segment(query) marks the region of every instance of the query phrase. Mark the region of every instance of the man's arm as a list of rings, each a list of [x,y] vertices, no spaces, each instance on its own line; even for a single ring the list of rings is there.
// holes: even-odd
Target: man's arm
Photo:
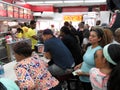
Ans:
[[[35,38],[33,39],[38,40],[38,37],[35,35],[33,35],[32,38]]]
[[[45,52],[44,54],[45,58],[50,59],[51,59],[51,54],[49,52]]]

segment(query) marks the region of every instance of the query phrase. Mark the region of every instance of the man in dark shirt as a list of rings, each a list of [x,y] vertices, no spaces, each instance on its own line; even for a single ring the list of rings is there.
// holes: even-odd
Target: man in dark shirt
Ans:
[[[65,75],[66,74],[66,70],[71,68],[73,67],[75,63],[73,58],[72,55],[68,49],[63,43],[62,41],[54,36],[52,31],[49,29],[47,29],[43,31],[43,40],[45,41],[44,44],[44,52],[45,52],[44,56],[47,58],[52,60],[53,62],[53,64],[48,67],[48,69],[51,73],[52,75],[57,76]]]

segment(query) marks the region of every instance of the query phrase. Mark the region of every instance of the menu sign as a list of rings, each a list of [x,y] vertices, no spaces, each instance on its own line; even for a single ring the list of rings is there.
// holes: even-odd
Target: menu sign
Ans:
[[[67,15],[63,17],[64,21],[83,21],[83,15]]]
[[[18,18],[19,16],[18,17],[19,13],[18,15],[19,8],[14,6],[14,18]]]
[[[7,5],[8,17],[13,17],[13,6],[11,5]]]
[[[22,18],[24,17],[24,9],[20,8],[19,11],[19,17]]]
[[[7,15],[7,13],[6,8],[7,8],[6,4],[2,3],[0,3],[0,16],[6,17]]]

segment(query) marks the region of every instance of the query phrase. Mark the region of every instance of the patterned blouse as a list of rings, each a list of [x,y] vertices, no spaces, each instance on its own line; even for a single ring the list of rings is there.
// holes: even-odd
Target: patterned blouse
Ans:
[[[40,59],[38,56],[39,55],[34,55],[34,56],[27,58],[23,60],[22,60],[16,64],[15,68],[15,72],[18,80],[19,85],[21,89],[22,90],[32,90],[30,89],[35,90],[47,90],[58,85],[59,81],[52,76],[47,69],[44,62],[41,60]]]

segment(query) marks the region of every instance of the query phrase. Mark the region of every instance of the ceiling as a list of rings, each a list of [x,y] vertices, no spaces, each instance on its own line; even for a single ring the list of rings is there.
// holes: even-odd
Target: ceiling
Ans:
[[[16,0],[15,3],[18,4],[24,4],[37,5],[37,6],[42,5],[53,5],[55,7],[60,7],[73,6],[88,6],[97,5],[101,5],[106,4],[106,0]]]

